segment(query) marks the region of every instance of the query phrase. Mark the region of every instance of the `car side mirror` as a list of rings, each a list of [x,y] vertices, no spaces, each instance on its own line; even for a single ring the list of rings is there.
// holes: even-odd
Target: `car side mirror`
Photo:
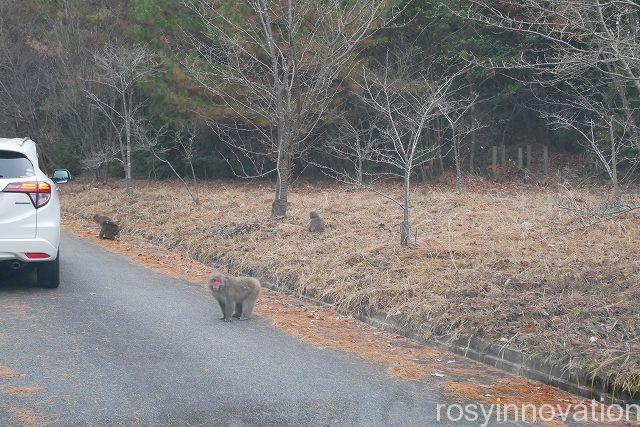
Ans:
[[[71,178],[71,175],[69,171],[65,169],[56,169],[53,173],[51,178],[54,183],[59,184],[64,184],[68,182]]]

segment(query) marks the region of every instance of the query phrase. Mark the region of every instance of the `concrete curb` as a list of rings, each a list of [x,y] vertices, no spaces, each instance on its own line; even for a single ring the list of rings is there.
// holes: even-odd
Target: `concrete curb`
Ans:
[[[425,339],[419,335],[407,330],[396,320],[381,313],[372,313],[353,316],[365,323],[412,339],[427,345],[433,345],[456,354],[469,358],[504,371],[559,388],[577,395],[608,404],[635,404],[640,403],[640,396],[632,396],[619,390],[614,390],[609,382],[600,378],[592,378],[588,372],[568,368],[558,363],[511,349],[503,345],[488,342],[475,337],[462,337],[454,340],[446,337],[431,340]]]
[[[426,339],[415,332],[403,326],[400,320],[383,312],[355,313],[347,310],[337,309],[340,314],[349,315],[371,326],[412,339],[423,344],[434,346],[510,373],[543,383],[580,396],[607,404],[640,404],[640,396],[626,393],[614,389],[609,382],[601,378],[592,378],[588,372],[568,368],[558,363],[511,349],[503,345],[488,342],[475,337],[464,337],[453,339],[445,335],[437,339]],[[292,288],[275,284],[278,280],[261,280],[263,287],[276,291],[292,295]],[[306,296],[293,295],[314,304],[336,309],[335,304],[329,300],[320,300]],[[263,272],[248,271],[248,274],[261,278],[265,276]],[[274,279],[272,275],[267,275],[270,279]],[[422,325],[426,327],[431,325]]]

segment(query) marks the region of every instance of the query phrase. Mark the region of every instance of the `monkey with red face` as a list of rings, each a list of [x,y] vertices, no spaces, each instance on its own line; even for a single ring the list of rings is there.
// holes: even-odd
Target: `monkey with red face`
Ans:
[[[242,320],[246,320],[250,318],[254,307],[259,296],[261,288],[260,282],[256,279],[251,277],[236,277],[226,276],[220,273],[213,273],[208,280],[208,286],[220,306],[223,316],[221,319],[229,323],[233,317]]]

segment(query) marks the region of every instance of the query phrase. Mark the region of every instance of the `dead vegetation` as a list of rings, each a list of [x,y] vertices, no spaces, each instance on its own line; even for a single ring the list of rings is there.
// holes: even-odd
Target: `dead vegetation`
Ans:
[[[356,310],[381,310],[401,317],[408,327],[427,335],[474,335],[535,354],[591,370],[598,375],[615,377],[618,385],[634,392],[640,388],[640,286],[638,282],[640,263],[640,214],[632,212],[611,221],[566,233],[576,223],[574,214],[553,206],[559,194],[549,189],[514,184],[472,183],[462,196],[446,185],[423,185],[414,189],[412,214],[415,220],[408,249],[398,246],[400,215],[392,203],[368,193],[336,186],[300,185],[292,190],[287,219],[279,221],[267,218],[272,197],[269,185],[211,182],[201,192],[200,205],[194,205],[177,183],[138,183],[135,196],[126,196],[123,183],[107,186],[80,182],[63,188],[63,208],[68,215],[87,219],[97,213],[111,216],[123,226],[123,232],[178,251],[203,262],[228,266],[232,272],[268,272],[295,293],[334,300],[341,307]],[[311,210],[319,211],[328,225],[322,237],[307,232],[308,216]],[[581,200],[597,199],[598,190],[579,192]]]
[[[43,426],[51,423],[52,420],[47,420],[47,418],[28,409],[20,408],[13,405],[6,404],[4,403],[0,403],[0,408],[5,410],[12,415],[19,424],[25,427],[34,427]]]
[[[43,392],[44,390],[43,388],[30,386],[8,386],[3,389],[3,393],[13,396],[26,396]]]
[[[7,378],[11,378],[19,376],[19,374],[8,368],[4,366],[0,365],[0,379]]]

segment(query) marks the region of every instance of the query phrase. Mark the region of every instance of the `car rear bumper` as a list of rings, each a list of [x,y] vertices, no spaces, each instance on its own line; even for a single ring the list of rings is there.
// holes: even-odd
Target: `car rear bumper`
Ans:
[[[57,259],[58,248],[46,239],[38,238],[32,239],[0,239],[0,261],[13,260],[18,260],[24,262],[36,262],[51,261]],[[37,259],[30,259],[25,255],[29,253],[41,253],[49,255],[49,258]]]

